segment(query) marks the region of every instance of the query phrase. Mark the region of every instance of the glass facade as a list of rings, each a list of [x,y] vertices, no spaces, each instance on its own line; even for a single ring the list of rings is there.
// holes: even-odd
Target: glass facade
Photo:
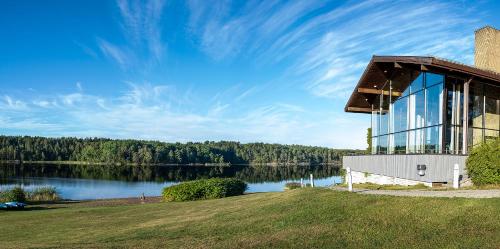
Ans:
[[[445,88],[446,94],[446,115],[445,120],[446,124],[445,137],[444,153],[451,154],[461,154],[463,146],[463,130],[462,126],[463,122],[464,102],[464,95],[463,90],[464,84],[464,80],[450,77],[446,77],[446,82]]]
[[[372,111],[372,120],[375,125],[372,124],[372,145],[376,142],[378,146],[372,146],[372,153],[377,154],[395,154],[418,153],[440,153],[442,146],[442,135],[443,113],[442,115],[444,80],[444,76],[437,74],[416,72],[410,85],[400,96],[389,93],[381,94],[378,98],[381,109]],[[393,89],[390,81],[388,89]]]
[[[467,118],[467,144],[470,148],[486,140],[495,138],[500,135],[500,87],[472,80],[469,86],[469,96],[467,100],[464,99],[464,79],[457,78],[435,73],[417,71],[410,77],[412,81],[403,93],[392,93],[393,82],[389,81],[382,89],[382,94],[378,95],[375,101],[378,105],[372,112],[372,154],[409,154],[418,153],[433,154],[437,153],[456,154],[461,154],[463,147],[463,136],[464,102],[468,109]]]
[[[390,81],[384,86],[383,91],[376,99],[377,107],[372,112],[372,154],[409,154],[418,153],[433,154],[437,153],[456,154],[461,154],[463,146],[463,134],[464,102],[468,107],[467,120],[467,143],[469,148],[479,144],[486,140],[497,138],[500,134],[500,87],[474,81],[470,82],[468,99],[464,101],[464,79],[456,78],[429,72],[414,72],[413,80],[403,93],[399,94],[392,93],[392,82]]]
[[[468,147],[471,148],[487,140],[498,137],[500,132],[500,87],[487,84],[486,83],[473,80],[470,85],[468,106],[469,107],[468,118]]]

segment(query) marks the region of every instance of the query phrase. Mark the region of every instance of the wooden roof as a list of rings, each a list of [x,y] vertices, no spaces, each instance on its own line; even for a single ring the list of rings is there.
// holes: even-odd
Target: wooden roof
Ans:
[[[345,107],[345,112],[370,113],[372,104],[375,104],[377,97],[382,93],[389,94],[389,87],[386,83],[391,79],[393,83],[392,95],[396,96],[405,90],[413,80],[422,71],[426,71],[455,76],[466,79],[472,78],[496,85],[500,85],[500,74],[496,73],[492,71],[484,70],[471,66],[434,57],[410,56],[373,56],[366,68],[349,99]]]

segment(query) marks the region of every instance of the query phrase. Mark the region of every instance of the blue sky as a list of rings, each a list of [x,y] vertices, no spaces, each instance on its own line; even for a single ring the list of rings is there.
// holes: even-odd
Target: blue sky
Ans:
[[[343,109],[348,97],[372,55],[435,55],[469,64],[473,63],[473,31],[485,25],[500,27],[500,4],[496,1],[278,1],[159,1],[1,1],[0,13],[0,134],[19,135],[98,137],[147,139],[175,142],[215,140],[229,140],[326,146],[336,148],[366,148],[366,129],[369,125],[369,115],[343,113]]]

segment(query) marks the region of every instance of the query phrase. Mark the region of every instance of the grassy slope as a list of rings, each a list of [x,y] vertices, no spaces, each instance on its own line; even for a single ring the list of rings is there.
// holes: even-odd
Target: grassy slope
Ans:
[[[417,198],[361,195],[322,189],[299,189],[282,193],[261,193],[215,200],[180,203],[160,203],[139,205],[96,207],[87,207],[80,204],[69,204],[53,209],[12,212],[0,212],[0,247],[14,248],[25,247],[125,247],[202,248],[238,248],[267,247],[296,248],[300,247],[317,248],[432,248],[498,248],[500,244],[500,199],[459,199]]]

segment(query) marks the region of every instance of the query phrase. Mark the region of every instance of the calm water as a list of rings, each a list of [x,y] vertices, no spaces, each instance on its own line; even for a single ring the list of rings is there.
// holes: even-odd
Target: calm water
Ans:
[[[90,165],[0,165],[0,189],[21,185],[26,189],[49,185],[55,187],[63,198],[76,200],[110,198],[137,197],[143,193],[147,196],[157,196],[161,194],[161,190],[165,187],[182,181],[215,177],[235,177],[243,180],[249,184],[248,192],[261,192],[282,191],[286,182],[299,181],[301,177],[308,182],[309,174],[314,174],[316,186],[326,186],[343,181],[338,174],[338,166],[331,165],[287,166],[233,166],[229,167],[181,166],[114,166]]]

